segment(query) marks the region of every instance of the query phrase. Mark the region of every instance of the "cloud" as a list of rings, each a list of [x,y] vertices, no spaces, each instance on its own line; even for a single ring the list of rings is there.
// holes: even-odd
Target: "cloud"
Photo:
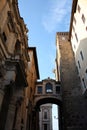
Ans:
[[[43,20],[42,23],[44,27],[48,32],[52,32],[57,26],[60,26],[60,24],[65,22],[66,26],[65,24],[66,28],[67,28],[69,21],[68,23],[69,20],[71,8],[71,4],[70,0],[68,1],[69,0],[64,0],[58,1],[60,0],[54,0],[56,1],[52,2],[49,8],[51,8],[47,11],[49,12],[43,16]]]

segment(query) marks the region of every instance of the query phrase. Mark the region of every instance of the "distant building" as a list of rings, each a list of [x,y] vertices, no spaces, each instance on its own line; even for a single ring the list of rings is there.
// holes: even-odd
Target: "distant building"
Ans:
[[[39,119],[39,123],[40,129],[38,130],[53,130],[52,127],[52,104],[45,104],[40,106]]]
[[[74,53],[76,65],[77,66],[78,74],[80,78],[81,82],[82,93],[85,93],[87,89],[87,0],[73,0],[72,8],[71,21],[70,28],[70,32],[69,36],[72,47]]]

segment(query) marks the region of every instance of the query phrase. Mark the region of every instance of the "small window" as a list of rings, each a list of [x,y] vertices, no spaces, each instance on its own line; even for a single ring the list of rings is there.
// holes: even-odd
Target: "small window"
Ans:
[[[47,124],[44,124],[44,130],[47,130]]]
[[[86,32],[87,30],[87,25],[86,27]]]
[[[53,88],[51,83],[47,83],[46,86],[46,93],[52,93],[53,92]]]
[[[8,41],[7,40],[7,38],[5,33],[4,31],[2,35],[4,42]]]
[[[72,28],[75,33],[75,29],[73,25]]]
[[[82,51],[80,51],[81,59],[84,60],[83,54]]]
[[[47,111],[45,111],[44,114],[44,119],[47,119]]]
[[[78,67],[79,66],[76,66],[76,70],[77,74],[79,74]]]
[[[2,33],[4,41],[6,42],[7,38],[5,32],[3,32],[3,35]]]
[[[80,63],[78,60],[78,64],[79,70],[81,68]]]
[[[76,25],[76,20],[74,16],[73,20]]]
[[[76,40],[78,43],[78,38],[76,33],[75,34]]]
[[[60,86],[56,86],[56,94],[59,94],[60,92]]]
[[[87,78],[87,68],[85,72],[86,76],[86,80]]]
[[[86,21],[84,14],[82,14],[82,19],[83,23],[85,23],[85,19]]]
[[[40,94],[42,93],[42,86],[38,86],[38,91],[37,89],[39,95]]]
[[[76,46],[74,44],[74,49],[76,49]]]
[[[19,40],[17,40],[15,46],[15,54],[20,54],[21,52],[21,45]]]
[[[21,119],[21,130],[23,130],[24,126],[24,121],[25,120]]]
[[[32,93],[32,87],[30,87],[30,93]]]
[[[79,5],[78,6],[78,11],[80,14],[81,9]]]
[[[86,88],[86,84],[85,83],[84,78],[82,78],[82,83],[83,81],[84,88]]]
[[[10,11],[8,11],[8,23],[7,24],[9,31],[14,31],[15,29],[15,25],[13,21],[13,19],[12,12]]]

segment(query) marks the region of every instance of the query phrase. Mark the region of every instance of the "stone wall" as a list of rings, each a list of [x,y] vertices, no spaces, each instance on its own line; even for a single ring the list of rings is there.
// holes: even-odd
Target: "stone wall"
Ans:
[[[60,61],[60,75],[62,91],[63,101],[62,119],[63,125],[64,130],[86,130],[87,128],[87,102],[86,104],[87,100],[86,97],[83,97],[81,91],[81,87],[80,80],[78,76],[76,67],[73,53],[70,42],[68,40],[68,33],[57,33],[58,42],[59,50],[61,56]]]

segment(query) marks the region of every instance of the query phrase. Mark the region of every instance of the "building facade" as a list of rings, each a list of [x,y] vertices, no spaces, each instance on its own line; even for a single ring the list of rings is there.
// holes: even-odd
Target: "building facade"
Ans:
[[[52,124],[52,118],[51,120],[52,116],[51,118],[52,114],[52,108],[51,104],[55,104],[58,105],[58,109],[59,113],[58,111],[59,117],[58,115],[59,119],[58,118],[59,122],[56,124],[59,126],[60,130],[61,130],[62,124],[61,119],[62,115],[61,117],[62,113],[61,114],[62,110],[61,112],[62,108],[62,95],[61,86],[60,82],[57,81],[48,77],[48,78],[41,81],[37,81],[36,84],[36,88],[34,97],[34,101],[35,111],[38,115],[39,112],[39,118],[37,118],[38,122],[37,123],[39,122],[39,125],[38,123],[40,130],[49,130],[53,129]],[[45,115],[47,119],[44,119]],[[38,130],[37,128],[36,130]]]
[[[33,112],[34,106],[34,97],[36,86],[36,82],[38,78],[39,80],[39,74],[38,63],[36,49],[35,47],[30,47],[28,48],[28,52],[30,59],[30,61],[28,63],[27,78],[28,83],[28,87],[26,89],[26,94],[27,108],[27,126],[26,130],[35,130],[37,126],[35,119],[34,110]]]
[[[38,130],[53,130],[52,127],[52,104],[45,104],[40,106],[39,119],[39,125],[40,129]]]
[[[36,49],[34,48],[30,48],[29,50],[28,43],[28,39],[27,34],[28,30],[25,24],[23,19],[20,15],[18,6],[18,2],[17,0],[11,1],[13,0],[0,0],[0,130],[25,130],[29,128],[33,130],[31,127],[32,121],[30,123],[30,119],[31,116],[32,118],[32,111],[33,102],[35,87],[35,83],[39,76],[37,61]],[[29,113],[31,113],[30,117],[29,116]],[[31,55],[32,52],[32,57]]]
[[[69,36],[71,43],[75,58],[76,65],[78,70],[78,74],[80,78],[81,82],[82,93],[86,95],[87,85],[87,59],[86,61],[87,57],[87,43],[86,45],[87,41],[87,14],[86,16],[87,8],[87,2],[86,0],[82,1],[84,0],[73,0],[72,9],[71,17],[70,32]]]
[[[87,113],[86,109],[87,107],[87,103],[86,99],[83,94],[82,96],[81,84],[77,71],[75,60],[72,48],[72,46],[69,40],[69,33],[67,32],[58,32],[56,35],[56,65],[56,72],[57,76],[55,77],[61,76],[57,79],[60,79],[62,92],[62,105],[63,103],[62,112],[62,129],[65,130],[86,130],[87,128]]]

